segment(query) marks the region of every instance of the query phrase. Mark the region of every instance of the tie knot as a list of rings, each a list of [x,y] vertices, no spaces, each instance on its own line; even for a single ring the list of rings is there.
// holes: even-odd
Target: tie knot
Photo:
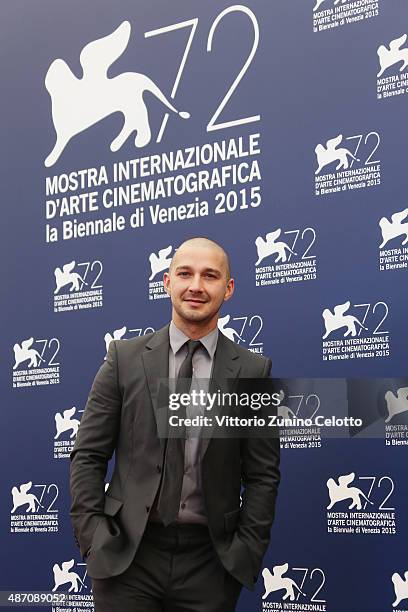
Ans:
[[[186,343],[188,351],[187,357],[188,356],[192,356],[195,352],[202,344],[200,340],[191,340],[191,339]]]

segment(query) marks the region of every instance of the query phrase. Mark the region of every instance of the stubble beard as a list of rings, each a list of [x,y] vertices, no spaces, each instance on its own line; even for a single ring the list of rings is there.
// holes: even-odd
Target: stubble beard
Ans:
[[[181,307],[176,309],[176,311],[180,318],[188,322],[205,322],[211,319],[214,313],[203,313],[197,312],[191,309],[185,308]]]
[[[183,320],[190,323],[205,323],[211,320],[219,311],[223,302],[219,304],[217,309],[213,309],[209,312],[203,313],[196,311],[192,308],[187,305],[188,304],[184,305],[183,300],[175,309],[179,317]]]

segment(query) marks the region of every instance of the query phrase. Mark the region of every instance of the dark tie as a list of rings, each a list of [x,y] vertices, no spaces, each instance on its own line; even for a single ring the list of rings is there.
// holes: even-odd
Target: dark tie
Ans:
[[[179,512],[184,471],[184,456],[185,438],[174,437],[174,431],[170,428],[169,435],[166,446],[163,475],[157,506],[157,511],[163,524],[167,526],[176,520]],[[196,350],[202,345],[200,341],[189,340],[186,344],[188,351],[187,355],[180,368],[176,385],[176,394],[188,393],[191,387],[192,371],[192,359]],[[177,412],[179,418],[185,418],[185,407],[181,405]]]

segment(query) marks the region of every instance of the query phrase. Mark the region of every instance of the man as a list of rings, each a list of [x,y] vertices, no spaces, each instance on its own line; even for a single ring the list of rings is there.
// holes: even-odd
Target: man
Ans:
[[[110,343],[106,360],[96,375],[71,456],[71,516],[77,541],[91,577],[96,612],[183,612],[226,612],[234,610],[242,585],[253,590],[269,540],[279,480],[279,442],[277,438],[258,439],[250,438],[188,437],[182,441],[169,433],[167,440],[159,435],[163,413],[158,381],[175,379],[176,390],[197,380],[223,385],[223,380],[269,377],[271,360],[240,347],[219,333],[217,325],[220,308],[234,293],[234,281],[230,276],[228,256],[218,244],[206,238],[192,238],[179,247],[163,280],[172,303],[172,322],[156,332],[129,340],[117,340]],[[104,479],[113,451],[115,455],[115,467],[108,490],[104,492]],[[244,487],[240,507],[241,483]]]

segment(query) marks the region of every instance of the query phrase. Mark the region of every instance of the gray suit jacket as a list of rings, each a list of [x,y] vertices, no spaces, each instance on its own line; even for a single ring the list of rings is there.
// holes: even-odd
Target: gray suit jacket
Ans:
[[[158,437],[157,426],[159,417],[158,380],[168,378],[169,335],[167,325],[154,333],[128,340],[111,341],[106,359],[95,377],[71,455],[70,485],[72,501],[70,513],[76,541],[86,561],[89,575],[93,578],[105,578],[123,573],[132,561],[144,532],[151,507],[159,486],[163,461],[164,441]],[[202,484],[209,529],[214,547],[224,567],[247,588],[253,589],[269,542],[279,480],[279,439],[273,438],[214,438],[203,439],[202,462]],[[271,360],[240,347],[220,333],[217,345],[210,389],[222,389],[224,379],[269,377]],[[104,486],[108,463],[115,451],[115,467],[108,490],[105,495]],[[240,507],[241,483],[244,488]]]

